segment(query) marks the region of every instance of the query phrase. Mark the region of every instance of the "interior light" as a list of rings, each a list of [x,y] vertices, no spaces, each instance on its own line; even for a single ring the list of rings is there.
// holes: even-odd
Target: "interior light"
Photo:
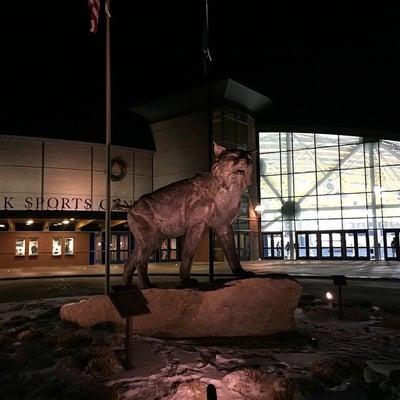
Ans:
[[[65,225],[69,224],[69,220],[66,219],[61,222]]]
[[[5,228],[5,224],[0,224],[0,228]]]
[[[73,221],[75,220],[75,218],[71,218],[68,220]]]
[[[26,221],[26,225],[30,225],[34,223],[35,222],[31,219],[30,219]]]
[[[254,209],[254,211],[258,213],[262,213],[265,209],[265,207],[264,206],[260,204],[261,205],[257,205]]]

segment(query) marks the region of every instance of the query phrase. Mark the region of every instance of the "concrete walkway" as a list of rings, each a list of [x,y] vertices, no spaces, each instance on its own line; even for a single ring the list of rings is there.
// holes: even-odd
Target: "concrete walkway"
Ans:
[[[261,260],[263,261],[242,262],[243,267],[258,274],[275,273],[284,273],[299,277],[324,277],[329,278],[333,275],[342,274],[349,278],[394,279],[400,279],[400,262],[348,261],[295,261],[273,260]],[[4,268],[0,268],[0,280],[11,279],[36,278],[48,277],[95,276],[104,275],[104,265],[84,265],[82,266],[70,266],[61,268],[51,266],[46,268],[40,267],[12,268],[8,269]],[[178,274],[180,264],[172,263],[149,264],[149,271],[150,275]],[[192,268],[192,274],[195,276],[201,274],[208,275],[208,263],[195,263]],[[215,274],[230,274],[230,268],[224,263],[215,263]],[[111,265],[111,275],[117,275],[122,274],[123,269],[123,265]]]

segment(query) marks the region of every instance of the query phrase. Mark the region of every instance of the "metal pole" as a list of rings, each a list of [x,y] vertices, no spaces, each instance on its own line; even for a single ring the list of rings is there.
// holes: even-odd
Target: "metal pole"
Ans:
[[[105,292],[108,296],[110,292],[110,237],[111,215],[111,196],[110,198],[111,170],[110,154],[111,144],[111,77],[110,54],[110,0],[106,0],[105,3],[106,37],[106,152],[105,156],[106,162],[106,201],[105,224]]]
[[[210,172],[212,167],[213,159],[213,116],[212,93],[211,81],[209,71],[211,61],[211,57],[209,49],[208,36],[209,25],[208,22],[208,0],[205,0],[205,18],[203,43],[204,71],[205,76],[207,83],[207,92],[208,136],[208,156],[209,166]],[[209,233],[209,282],[212,283],[214,282],[214,233],[210,228]]]
[[[343,318],[342,298],[342,285],[338,285],[338,297],[339,315],[339,319],[342,320]]]
[[[126,364],[126,369],[131,369],[133,366],[133,348],[132,337],[133,331],[132,326],[133,318],[129,315],[126,319],[126,342],[125,346],[126,354],[126,360],[125,358]]]

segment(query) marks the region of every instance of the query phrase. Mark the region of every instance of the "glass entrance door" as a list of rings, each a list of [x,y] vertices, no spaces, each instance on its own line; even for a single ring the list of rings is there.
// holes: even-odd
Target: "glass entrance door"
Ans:
[[[283,241],[283,237],[282,233],[263,233],[263,258],[275,258],[282,259],[284,255],[283,253],[283,249],[282,245]]]
[[[390,261],[390,260],[394,261],[395,260],[400,260],[400,254],[399,241],[400,231],[398,230],[385,230],[384,233],[384,243],[385,255],[385,259]]]
[[[339,259],[343,258],[342,243],[342,232],[320,232],[320,259]]]
[[[242,261],[246,261],[250,260],[250,252],[249,233],[247,232],[240,232],[240,231],[235,233],[235,242],[238,255],[240,260]]]
[[[296,232],[296,258],[301,259],[314,259],[318,258],[318,244],[317,233],[313,232]]]
[[[369,259],[368,248],[369,250],[369,239],[367,231],[347,231],[344,233],[345,243],[345,259],[353,259],[357,260],[364,259]]]

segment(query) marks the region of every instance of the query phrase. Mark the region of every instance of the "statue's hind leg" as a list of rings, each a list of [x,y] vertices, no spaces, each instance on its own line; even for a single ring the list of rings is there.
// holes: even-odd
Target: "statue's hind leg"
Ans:
[[[129,257],[124,266],[123,278],[122,279],[124,284],[127,285],[132,285],[133,281],[133,275],[136,269],[134,254],[134,251]]]

